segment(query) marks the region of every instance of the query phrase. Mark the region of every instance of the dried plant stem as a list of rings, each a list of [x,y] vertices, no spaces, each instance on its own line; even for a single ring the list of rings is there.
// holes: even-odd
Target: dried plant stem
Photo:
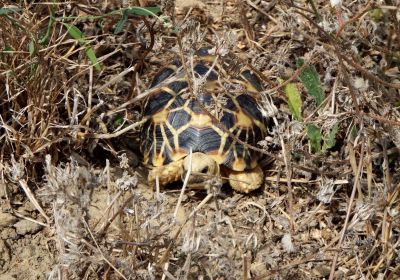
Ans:
[[[348,226],[351,213],[353,204],[355,197],[356,192],[359,186],[359,180],[361,175],[361,171],[363,166],[364,158],[364,143],[362,143],[361,146],[360,157],[356,176],[354,182],[352,191],[347,209],[345,221],[343,227],[339,241],[337,247],[340,249],[347,231]],[[335,274],[336,266],[339,254],[340,251],[337,251],[334,257],[332,262],[330,274],[329,276],[329,280],[333,280],[335,276]]]
[[[196,213],[197,212],[214,196],[212,193],[209,193],[192,211],[188,217],[188,219],[191,219]]]
[[[189,248],[190,248],[188,253],[184,264],[182,268],[185,274],[184,273],[183,279],[188,279],[189,276],[192,259],[192,253],[195,242],[195,227],[196,223],[195,216],[193,216],[190,232],[190,241]]]
[[[130,203],[131,203],[134,196],[134,194],[131,194],[120,207],[120,211],[119,211],[116,211],[113,216],[109,218],[105,224],[96,232],[97,234],[97,236],[101,236],[105,234],[112,223],[119,214],[120,216],[120,212],[123,209]]]
[[[31,222],[45,227],[49,227],[49,224],[46,224],[39,221],[23,215],[15,211],[13,211],[13,215],[14,215],[20,218],[27,220]]]
[[[188,168],[186,175],[185,173],[185,178],[181,190],[173,216],[174,220],[176,220],[179,208],[181,203],[183,199],[184,193],[186,189],[191,173],[192,167],[192,150],[190,147],[189,158],[189,170]]]
[[[369,2],[365,8],[350,19],[346,21],[342,24],[337,32],[336,36],[339,36],[342,30],[348,25],[354,22],[355,22],[370,10],[374,8],[376,4],[370,1]]]
[[[46,214],[42,207],[41,207],[39,203],[35,197],[33,193],[29,187],[26,181],[27,180],[22,179],[18,180],[18,181],[21,187],[24,191],[27,196],[31,202],[39,212],[46,220],[47,224],[51,223],[50,222],[50,219]]]
[[[302,70],[308,66],[310,66],[306,63],[304,63],[300,68],[296,69],[290,78],[284,81],[284,82],[273,88],[268,90],[266,90],[262,93],[267,94],[275,93],[277,92],[282,88],[294,80],[298,78],[301,73]]]
[[[101,219],[100,219],[93,224],[93,228],[95,228],[100,222],[100,221],[106,217],[114,204],[117,200],[122,194],[122,191],[118,191],[118,193],[114,196],[109,204],[106,209],[102,212]],[[106,221],[103,226],[109,222],[107,221]]]
[[[292,179],[292,170],[290,157],[287,152],[285,144],[283,138],[280,136],[282,151],[285,167],[285,169],[287,177],[288,200],[288,206],[290,221],[290,231],[291,235],[293,234],[295,223],[293,213],[293,200]]]
[[[272,16],[267,13],[277,4],[278,0],[274,0],[270,2],[269,3],[267,7],[263,8],[258,7],[255,3],[250,0],[246,0],[246,3],[253,8],[265,16],[269,18]]]
[[[250,47],[250,48],[254,48],[254,31],[248,19],[247,18],[246,7],[244,1],[240,0],[236,0],[236,4],[239,15],[240,20],[245,32],[246,38]]]
[[[249,272],[248,261],[249,263],[248,258],[248,254],[249,252],[242,254],[243,266],[243,280],[248,280],[249,278],[248,279]]]
[[[82,219],[82,221],[86,228],[91,238],[95,244],[96,246],[97,252],[99,252],[102,257],[102,258],[117,274],[121,277],[126,280],[128,280],[114,265],[104,254],[99,245],[90,228],[85,219]],[[92,247],[90,243],[86,242],[85,243],[91,247]]]
[[[142,120],[132,124],[118,131],[113,133],[99,134],[90,134],[86,137],[88,138],[99,139],[109,139],[117,137],[142,125],[149,119],[147,118],[143,118]]]
[[[88,91],[87,112],[87,114],[91,115],[88,113],[92,110],[92,106],[93,90],[93,67],[90,67],[89,70],[89,87]],[[90,122],[89,118],[87,118],[86,123],[86,124],[88,127]]]
[[[165,280],[167,276],[168,278],[169,279],[175,280],[176,278],[168,271],[169,265],[169,261],[167,261],[162,269],[163,273],[162,278],[161,276],[161,280]]]

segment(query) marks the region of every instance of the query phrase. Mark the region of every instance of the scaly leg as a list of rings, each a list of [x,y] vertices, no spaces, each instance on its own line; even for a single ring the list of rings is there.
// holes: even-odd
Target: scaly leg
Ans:
[[[177,181],[181,179],[183,159],[173,162],[172,162],[164,166],[155,167],[149,172],[148,177],[148,181],[149,185],[154,185],[156,181],[156,177],[158,176],[160,185],[161,186]]]
[[[264,179],[264,175],[262,169],[258,166],[256,166],[256,167],[250,170],[240,171],[235,171],[231,170],[227,171],[228,173],[229,182],[232,188],[237,191],[239,192],[248,193],[261,187],[261,183],[262,184]]]

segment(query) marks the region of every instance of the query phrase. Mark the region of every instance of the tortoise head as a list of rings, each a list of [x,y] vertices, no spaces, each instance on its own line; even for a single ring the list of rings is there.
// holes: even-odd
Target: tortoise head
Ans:
[[[191,172],[188,184],[192,185],[204,183],[205,181],[218,175],[220,171],[219,166],[216,161],[209,156],[203,153],[196,152],[192,154],[191,165]],[[190,168],[190,154],[184,159],[183,164],[182,181],[184,181],[186,175]]]

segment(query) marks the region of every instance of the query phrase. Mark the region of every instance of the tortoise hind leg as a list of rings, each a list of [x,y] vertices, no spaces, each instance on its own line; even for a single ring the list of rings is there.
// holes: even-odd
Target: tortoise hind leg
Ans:
[[[237,171],[231,170],[227,171],[230,185],[235,190],[239,192],[248,193],[261,187],[264,179],[264,175],[262,170],[259,165],[254,168],[249,170],[241,171]]]
[[[180,180],[182,173],[182,169],[183,159],[180,160],[176,161],[175,161],[168,164],[164,166],[153,167],[153,169],[149,171],[148,177],[148,181],[149,185],[154,185],[156,181],[157,175],[159,178],[160,187],[176,181]]]

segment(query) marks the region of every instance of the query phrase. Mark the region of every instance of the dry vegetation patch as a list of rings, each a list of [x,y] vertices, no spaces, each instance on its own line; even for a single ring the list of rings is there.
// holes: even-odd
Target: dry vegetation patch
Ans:
[[[395,1],[355,1],[332,7],[328,1],[185,1],[144,1],[5,1],[0,8],[0,273],[0,279],[307,279],[400,279],[400,5]],[[237,55],[237,59],[253,68],[262,79],[264,89],[259,98],[260,105],[270,121],[269,136],[255,148],[266,154],[264,187],[249,195],[237,194],[225,186],[186,192],[177,208],[180,185],[163,190],[155,190],[146,183],[146,167],[142,166],[138,142],[142,118],[140,108],[141,102],[150,92],[147,87],[155,73],[177,56],[189,61],[194,49],[204,44],[217,46],[221,52],[230,51]]]

